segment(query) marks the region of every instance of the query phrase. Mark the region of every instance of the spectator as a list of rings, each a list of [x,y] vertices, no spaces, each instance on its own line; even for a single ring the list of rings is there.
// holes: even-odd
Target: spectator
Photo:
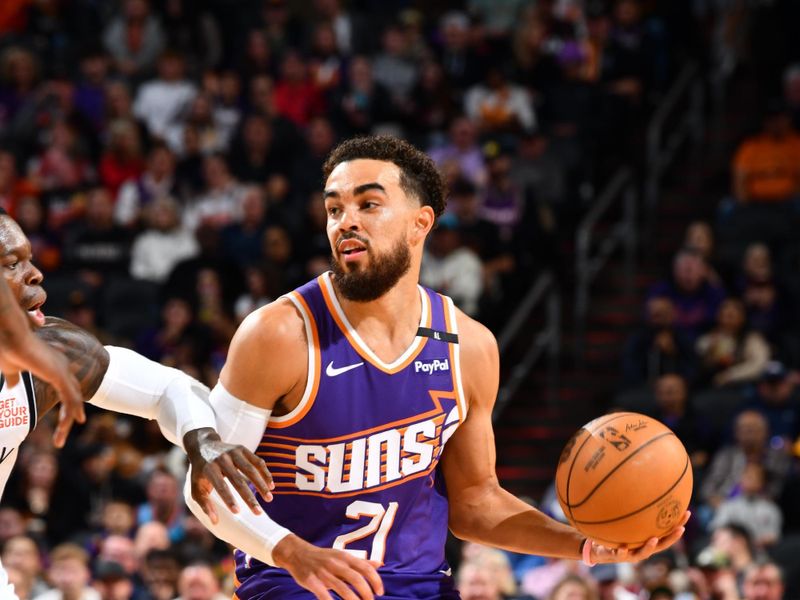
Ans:
[[[34,186],[46,192],[55,191],[74,191],[93,180],[95,172],[82,147],[76,131],[69,122],[59,119],[52,125],[47,134],[46,147],[35,157],[31,160],[28,166],[28,173]]]
[[[549,140],[541,130],[534,129],[523,132],[511,166],[511,178],[529,201],[550,206],[560,206],[565,199],[565,170],[549,146]]]
[[[512,244],[502,239],[499,227],[481,216],[481,205],[476,187],[466,179],[458,179],[450,188],[450,197],[448,202],[451,207],[452,215],[456,218],[462,244],[473,251],[483,263],[484,288],[489,292],[502,295],[504,279],[514,271],[516,263]]]
[[[489,179],[482,150],[477,141],[477,132],[474,124],[468,117],[460,116],[452,121],[449,131],[449,142],[443,146],[429,150],[429,155],[443,173],[448,181],[452,182],[459,178],[466,179],[481,189]]]
[[[716,272],[713,265],[715,257],[715,242],[713,230],[707,222],[703,221],[694,221],[687,226],[683,242],[683,246],[700,254],[706,263],[709,281],[716,284],[721,283],[720,277]]]
[[[482,195],[481,213],[484,218],[499,228],[501,239],[509,243],[522,218],[525,210],[525,199],[522,191],[511,177],[511,156],[509,151],[496,142],[488,142],[484,147],[484,155],[486,159],[488,174],[488,181]]]
[[[93,587],[99,595],[100,600],[134,600],[134,596],[135,590],[134,585],[130,577],[118,563],[112,562],[99,562],[96,566]]]
[[[719,556],[721,560],[729,565],[736,577],[736,586],[741,589],[744,574],[747,570],[756,560],[756,549],[747,529],[738,524],[729,524],[717,528],[712,534],[710,550]]]
[[[133,227],[139,224],[142,216],[142,212],[150,203],[159,198],[170,196],[175,197],[178,192],[178,188],[175,170],[176,166],[175,156],[166,145],[160,143],[153,146],[149,152],[145,169],[141,175],[124,183],[121,187],[117,196],[115,207],[115,221],[125,227]]]
[[[521,130],[530,130],[536,126],[536,118],[528,92],[523,88],[513,83],[509,82],[503,68],[496,66],[491,66],[488,71],[485,84],[481,83],[474,85],[467,91],[464,101],[464,108],[466,115],[477,124],[480,131],[493,134],[510,133],[517,133]]]
[[[379,83],[374,80],[371,59],[361,55],[352,57],[349,63],[347,77],[340,89],[335,92],[331,101],[331,115],[341,136],[348,137],[353,135],[370,133],[378,125],[392,120],[395,116],[389,91]]]
[[[2,548],[2,564],[4,569],[15,569],[23,582],[24,588],[28,590],[30,599],[36,597],[48,591],[48,586],[43,579],[42,563],[40,549],[32,537],[25,535],[21,535],[7,539]]]
[[[708,266],[697,252],[683,248],[674,257],[671,278],[657,283],[649,289],[648,298],[658,296],[670,298],[674,303],[676,310],[676,327],[695,337],[710,327],[725,296],[724,290],[718,285],[711,282],[708,277]]]
[[[784,600],[784,587],[783,574],[780,567],[776,564],[772,562],[758,562],[749,567],[745,573],[743,588],[743,596],[742,600]]]
[[[181,571],[178,582],[179,597],[175,600],[222,600],[227,598],[225,595],[221,594],[219,584],[210,566],[205,564],[197,564],[187,566]]]
[[[295,198],[305,198],[320,187],[322,183],[319,177],[310,177],[309,174],[317,174],[322,172],[322,166],[326,158],[333,148],[337,140],[331,121],[324,117],[319,117],[311,120],[307,128],[305,138],[307,150],[297,157],[291,170],[291,185],[292,193]]]
[[[291,238],[285,227],[274,224],[267,227],[262,238],[263,267],[267,275],[267,279],[270,283],[272,291],[275,296],[287,293],[302,283],[303,275],[303,270],[294,253]]]
[[[226,151],[234,130],[218,120],[217,115],[213,109],[212,98],[206,93],[198,93],[191,101],[184,117],[168,125],[164,133],[164,138],[171,149],[179,156],[184,156],[188,151],[186,138],[188,129],[192,129],[198,137],[199,150],[204,154]]]
[[[276,144],[272,125],[266,116],[256,113],[252,113],[245,118],[241,132],[234,140],[230,160],[234,174],[240,181],[249,183],[262,184],[275,175],[287,175],[291,168],[292,155]]]
[[[140,138],[138,129],[133,121],[120,119],[113,122],[109,127],[109,138],[107,147],[100,161],[99,173],[100,181],[109,191],[113,198],[117,198],[117,193],[124,182],[138,179],[144,170],[145,164],[142,158],[142,142]]]
[[[288,51],[282,60],[280,79],[276,82],[274,94],[276,112],[300,127],[305,127],[311,118],[319,116],[324,112],[324,100],[319,89],[313,79],[309,77],[308,67],[299,53],[295,51]]]
[[[126,0],[122,7],[122,12],[111,21],[103,33],[103,41],[114,62],[115,69],[126,78],[141,80],[154,65],[165,46],[166,41],[162,27],[158,20],[151,12],[148,0]]]
[[[486,61],[474,48],[471,42],[471,28],[468,16],[462,12],[456,11],[450,11],[443,15],[439,24],[439,32],[441,40],[441,45],[438,58],[443,67],[446,77],[452,84],[457,92],[461,92],[474,85],[482,78]]]
[[[419,141],[418,145],[425,147],[430,145],[443,135],[448,125],[454,118],[457,110],[453,91],[449,82],[446,78],[441,65],[432,59],[427,59],[421,64],[419,77],[409,96],[407,123],[408,128]]]
[[[274,57],[265,31],[261,29],[252,29],[247,32],[243,56],[240,58],[237,70],[241,74],[245,81],[249,83],[257,76],[267,76],[271,77],[275,75],[276,69]]]
[[[167,550],[152,550],[145,558],[142,573],[145,587],[149,598],[153,598],[157,600],[172,600],[178,595],[177,585],[180,572],[179,564],[174,552]]]
[[[763,467],[759,464],[753,463],[745,466],[739,482],[740,495],[723,501],[716,510],[715,514],[710,526],[713,529],[734,523],[738,523],[747,528],[754,543],[760,547],[771,545],[780,539],[783,519],[781,511],[775,502],[764,496],[765,486],[765,475]]]
[[[596,591],[588,581],[581,576],[569,574],[557,584],[548,597],[548,600],[597,600],[598,598]]]
[[[455,304],[468,315],[476,315],[479,308],[478,304],[483,288],[483,277],[481,261],[473,251],[462,245],[459,231],[455,219],[441,219],[437,227],[432,233],[428,247],[426,251],[420,276],[421,283],[452,297]]]
[[[214,121],[222,132],[222,137],[229,142],[233,139],[234,134],[241,120],[243,111],[242,90],[242,82],[239,74],[231,70],[225,70],[217,77],[215,73],[207,73],[206,80],[210,79],[216,82],[205,92],[212,99]]]
[[[203,164],[203,171],[206,187],[205,192],[188,203],[183,216],[183,224],[189,231],[195,231],[200,224],[209,224],[216,228],[221,228],[241,218],[241,203],[244,189],[231,174],[225,156],[221,154],[213,154],[205,158]]]
[[[705,419],[694,411],[689,398],[687,382],[677,374],[666,374],[657,379],[654,386],[655,398],[655,409],[652,415],[666,425],[676,434],[685,447],[690,457],[694,468],[699,469],[705,466],[708,461],[711,442],[710,426]]]
[[[763,465],[766,477],[765,496],[773,500],[779,498],[788,474],[790,465],[790,457],[781,449],[776,449],[768,446],[769,436],[768,423],[760,413],[751,410],[747,410],[738,415],[735,422],[735,443],[721,448],[714,456],[702,483],[701,496],[705,502],[715,509],[727,498],[735,496],[739,493],[738,483],[747,464],[752,463]]]
[[[175,266],[182,260],[196,256],[200,250],[193,234],[181,227],[179,208],[175,200],[168,197],[162,197],[151,202],[146,209],[147,228],[134,239],[132,247],[130,273],[133,278],[159,283],[165,282]]]
[[[344,56],[366,51],[367,41],[370,37],[369,24],[365,18],[354,11],[349,11],[343,7],[341,0],[314,0],[313,4],[315,13],[320,20],[330,23],[335,33],[337,46]]]
[[[28,532],[38,536],[43,536],[46,532],[46,524],[52,505],[54,486],[58,473],[58,466],[56,458],[52,452],[35,451],[25,457],[21,465],[21,477],[14,489],[9,491],[6,501],[20,509],[26,517]]]
[[[17,206],[15,219],[31,244],[32,254],[35,258],[38,267],[45,272],[51,272],[58,268],[61,262],[61,245],[58,236],[47,226],[41,200],[36,196],[23,196]]]
[[[10,507],[0,507],[0,549],[10,539],[17,536],[21,536],[26,534],[25,529],[25,523],[21,514],[17,509]]]
[[[693,345],[688,334],[675,327],[676,309],[670,298],[663,296],[652,296],[647,300],[646,307],[645,324],[627,339],[623,353],[623,373],[626,386],[633,387],[655,381],[658,377],[668,374],[676,374],[689,381],[693,380],[696,373],[696,363]]]
[[[158,77],[146,82],[139,88],[133,109],[135,115],[145,123],[151,136],[163,139],[169,126],[175,123],[181,114],[187,109],[197,93],[197,88],[185,78],[185,66],[183,56],[173,51],[166,51],[158,59]],[[142,0],[127,0],[131,2],[142,2]]]
[[[745,405],[745,409],[758,411],[767,419],[771,436],[770,445],[774,447],[788,447],[800,434],[800,396],[792,373],[780,361],[770,361],[765,366],[761,374],[761,378],[751,393],[751,398]]]
[[[221,231],[223,253],[234,263],[240,265],[251,265],[259,261],[262,255],[262,239],[269,221],[267,217],[267,205],[263,189],[256,186],[249,186],[245,189],[242,199],[242,215],[241,219],[229,225]]]
[[[0,106],[0,124],[5,128],[11,126],[18,112],[28,103],[32,101],[40,76],[40,66],[35,55],[27,49],[17,45],[13,45],[6,48],[0,57]]]
[[[107,84],[111,65],[109,56],[100,48],[92,48],[82,56],[80,62],[81,80],[75,88],[74,97],[75,107],[79,113],[91,123],[95,132],[102,131],[106,114],[106,93],[105,89]]]
[[[100,596],[98,592],[89,586],[91,575],[89,568],[89,556],[81,547],[70,543],[66,543],[55,547],[50,555],[50,566],[48,570],[48,578],[55,588],[36,596],[36,600],[99,600]]]
[[[174,476],[164,470],[156,470],[149,477],[146,488],[147,502],[139,506],[137,513],[137,522],[140,526],[151,521],[157,521],[167,526],[171,542],[177,542],[182,538],[183,534],[182,520],[185,512],[179,486]]]
[[[139,526],[135,533],[134,542],[134,551],[139,565],[143,564],[146,557],[152,550],[168,550],[171,544],[167,527],[162,523],[158,521],[150,521]]]
[[[309,59],[309,69],[312,80],[318,89],[325,94],[336,88],[341,83],[343,72],[343,60],[337,44],[336,33],[333,26],[330,22],[323,21],[316,24],[313,29],[311,47],[311,55]]]
[[[116,225],[113,220],[113,202],[108,191],[103,188],[95,188],[87,194],[86,218],[84,223],[76,223],[68,233],[65,243],[66,252],[65,259],[66,266],[76,273],[82,281],[93,288],[99,288],[110,276],[124,276],[129,270],[131,239],[129,231]]]
[[[770,349],[762,335],[756,331],[749,330],[746,326],[744,307],[740,300],[728,298],[721,305],[718,312],[716,327],[698,339],[696,346],[701,365],[703,379],[712,383],[715,387],[744,384],[756,379],[762,372],[770,357]]]
[[[769,339],[775,339],[780,333],[787,320],[784,315],[785,292],[775,279],[770,251],[767,245],[755,242],[747,247],[743,260],[742,271],[737,282],[737,290],[744,303],[747,312],[748,322],[753,329],[761,333]]]
[[[747,139],[741,144],[735,155],[732,166],[734,198],[741,204],[754,203],[782,203],[797,198],[800,187],[800,137],[793,129],[789,114],[781,107],[772,107],[765,118],[762,132]]]
[[[13,216],[16,215],[17,204],[22,197],[37,194],[38,190],[32,183],[19,175],[15,156],[10,152],[4,150],[0,150],[0,206]]]
[[[391,24],[384,29],[382,36],[382,52],[375,56],[373,65],[375,76],[375,80],[391,92],[394,104],[398,110],[404,111],[408,108],[411,92],[418,78],[418,67],[408,56],[409,51],[403,29],[399,25]]]
[[[265,272],[257,267],[252,266],[247,268],[245,272],[246,292],[239,297],[234,306],[234,312],[237,322],[241,323],[247,315],[255,310],[272,302],[274,298],[270,293],[270,286]]]
[[[223,51],[221,36],[217,23],[208,11],[185,0],[167,0],[163,5],[161,19],[166,37],[168,47],[173,49],[180,55],[188,58],[190,71],[196,73],[216,67],[221,60]]]

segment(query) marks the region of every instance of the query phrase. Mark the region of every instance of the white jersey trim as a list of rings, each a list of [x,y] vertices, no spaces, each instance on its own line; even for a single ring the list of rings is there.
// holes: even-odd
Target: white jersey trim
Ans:
[[[417,335],[406,350],[396,359],[392,363],[387,363],[380,359],[363,340],[347,318],[336,296],[330,277],[330,271],[322,274],[322,279],[337,315],[347,329],[347,333],[358,346],[361,351],[375,364],[384,370],[389,371],[395,370],[402,365],[416,352],[425,341],[424,337]],[[421,310],[419,327],[425,327],[431,310],[428,295],[421,286],[417,285],[421,303]]]
[[[454,381],[456,388],[456,394],[463,418],[465,421],[468,411],[468,406],[464,392],[462,380],[460,357],[460,342],[453,345],[453,363]],[[446,305],[445,310],[447,310],[452,329],[452,333],[458,335],[458,328],[456,311],[452,299],[448,296],[443,296]]]
[[[315,385],[316,377],[319,367],[317,364],[317,352],[314,346],[314,338],[311,321],[313,317],[308,313],[303,305],[291,293],[283,296],[292,302],[301,315],[304,323],[308,350],[308,370],[306,383],[303,394],[299,403],[293,410],[282,416],[270,416],[269,423],[282,423],[293,420],[297,415],[302,414],[307,404],[311,401]]]

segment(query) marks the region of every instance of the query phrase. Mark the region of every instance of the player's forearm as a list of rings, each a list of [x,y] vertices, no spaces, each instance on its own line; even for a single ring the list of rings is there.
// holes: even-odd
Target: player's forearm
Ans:
[[[178,370],[161,365],[130,350],[108,346],[107,350],[110,358],[107,369],[99,388],[90,401],[93,405],[116,412],[157,420],[163,435],[172,443],[182,447],[182,440],[189,431],[202,428],[216,429],[216,418],[208,399],[209,391],[204,385]]]
[[[451,498],[449,525],[454,534],[461,539],[520,553],[571,559],[580,559],[583,536],[573,528],[558,522],[520,500],[498,486],[494,489],[463,494],[458,501]]]

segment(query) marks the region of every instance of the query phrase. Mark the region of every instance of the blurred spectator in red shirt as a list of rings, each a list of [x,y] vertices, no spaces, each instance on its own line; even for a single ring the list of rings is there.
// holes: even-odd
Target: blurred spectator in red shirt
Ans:
[[[281,66],[281,77],[275,85],[275,104],[277,112],[301,127],[306,126],[311,118],[322,114],[325,107],[322,95],[314,80],[309,75],[307,66],[299,52],[291,50],[284,55]]]
[[[101,182],[106,186],[115,199],[119,190],[123,183],[129,180],[138,178],[144,171],[145,163],[142,153],[142,144],[138,129],[133,121],[127,120],[117,120],[110,125],[107,148],[100,161],[99,173]]]

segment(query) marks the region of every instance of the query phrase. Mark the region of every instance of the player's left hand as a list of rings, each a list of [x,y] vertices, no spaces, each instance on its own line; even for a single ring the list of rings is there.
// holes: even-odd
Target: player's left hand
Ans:
[[[643,545],[635,549],[630,549],[624,546],[610,548],[590,540],[592,545],[590,555],[592,562],[599,564],[604,563],[637,562],[647,559],[652,555],[666,550],[678,541],[685,531],[685,526],[692,514],[687,510],[682,520],[671,532],[660,538],[652,538]]]
[[[238,507],[234,497],[225,481],[226,478],[255,515],[261,513],[261,507],[248,483],[252,483],[261,496],[267,501],[272,501],[273,479],[263,460],[243,446],[223,442],[214,429],[204,428],[191,431],[184,436],[184,444],[191,466],[191,491],[193,499],[199,504],[215,525],[219,520],[210,497],[212,490],[216,490],[231,512],[238,513]]]

